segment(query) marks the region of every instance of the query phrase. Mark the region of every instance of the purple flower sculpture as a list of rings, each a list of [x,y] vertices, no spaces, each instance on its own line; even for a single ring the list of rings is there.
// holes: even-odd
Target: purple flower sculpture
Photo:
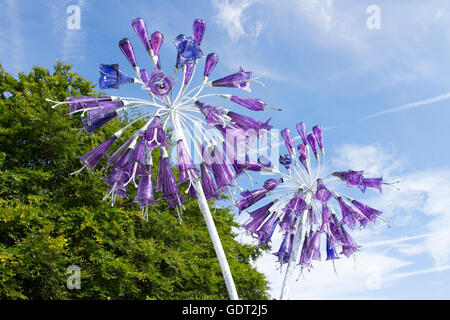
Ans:
[[[163,201],[176,212],[180,220],[186,199],[195,198],[204,217],[213,242],[231,299],[238,298],[232,277],[209,208],[208,201],[221,198],[222,193],[231,192],[230,187],[236,185],[235,178],[245,171],[260,171],[269,165],[247,159],[241,162],[233,156],[237,155],[235,140],[251,142],[273,127],[266,121],[259,121],[205,101],[209,97],[219,97],[253,111],[263,111],[267,104],[260,99],[221,93],[201,94],[204,89],[214,87],[235,88],[250,91],[250,82],[260,82],[251,78],[252,72],[241,69],[236,73],[212,81],[208,80],[219,60],[216,53],[208,54],[197,85],[191,86],[196,79],[195,75],[200,59],[205,57],[200,45],[204,37],[206,24],[201,19],[194,20],[192,36],[181,34],[173,41],[176,49],[174,72],[163,72],[160,50],[164,40],[163,33],[156,31],[150,34],[143,19],[137,18],[132,21],[132,26],[142,43],[153,65],[150,69],[140,68],[131,41],[126,37],[119,42],[119,47],[135,74],[133,78],[119,70],[118,64],[100,64],[100,89],[118,89],[120,85],[138,84],[150,99],[117,96],[97,97],[69,97],[65,102],[57,102],[53,107],[60,105],[70,105],[70,115],[80,114],[85,133],[91,134],[111,121],[133,111],[139,111],[139,115],[134,118],[110,138],[80,158],[83,167],[77,173],[87,167],[92,171],[107,156],[106,166],[110,169],[106,179],[109,190],[104,199],[110,198],[113,206],[117,198],[127,198],[127,189],[130,184],[138,189],[134,200],[142,209],[143,216],[148,218],[148,208]],[[270,239],[276,219],[264,223],[264,230],[259,231],[263,239]],[[140,121],[143,127],[128,135],[128,140],[116,149],[121,136]],[[156,177],[152,173],[152,153],[155,149],[159,151],[158,169]],[[270,192],[280,181],[269,182],[263,192]],[[251,202],[260,198],[251,196],[247,201]],[[106,152],[115,149],[109,157]],[[174,89],[178,83],[178,93]],[[169,132],[173,142],[169,141]]]
[[[280,155],[280,163],[287,171],[283,172],[275,168],[271,171],[278,174],[282,177],[270,188],[266,188],[243,192],[241,200],[235,202],[240,212],[246,209],[253,210],[244,226],[248,233],[258,240],[261,245],[267,244],[270,240],[273,231],[267,224],[283,233],[281,246],[275,254],[281,266],[287,264],[286,274],[281,295],[282,299],[286,298],[289,281],[295,265],[305,268],[311,268],[315,260],[319,261],[324,257],[328,260],[334,261],[343,255],[348,257],[358,251],[360,247],[350,236],[348,229],[352,230],[357,226],[364,228],[370,223],[379,220],[385,222],[380,216],[382,212],[365,205],[350,197],[336,191],[332,186],[337,182],[345,182],[348,187],[359,187],[363,193],[368,188],[374,188],[380,191],[383,184],[392,185],[383,181],[382,178],[364,177],[364,171],[351,170],[340,172],[335,172],[326,177],[321,176],[324,164],[325,149],[323,143],[323,131],[321,126],[315,126],[311,133],[307,133],[305,123],[298,123],[297,128],[300,135],[299,139],[293,139],[289,129],[282,130],[281,134],[289,153]],[[266,198],[270,202],[255,210],[256,203]],[[321,252],[321,238],[326,246],[326,252]],[[295,147],[295,140],[301,141],[299,145]],[[316,160],[312,164],[311,153]]]

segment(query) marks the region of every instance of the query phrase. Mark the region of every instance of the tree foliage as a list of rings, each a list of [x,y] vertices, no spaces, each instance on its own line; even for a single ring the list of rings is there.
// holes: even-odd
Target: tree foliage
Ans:
[[[113,207],[102,199],[107,187],[102,177],[106,175],[105,169],[98,169],[94,174],[85,171],[75,177],[69,175],[81,167],[78,158],[106,139],[122,125],[124,120],[115,119],[92,137],[72,130],[82,125],[78,117],[67,117],[67,108],[52,108],[45,98],[61,101],[68,96],[97,95],[93,84],[72,72],[70,67],[57,62],[51,74],[47,69],[36,67],[27,75],[20,73],[17,80],[0,66],[0,298],[5,299],[228,299],[220,268],[203,219],[195,201],[188,200],[181,225],[177,215],[163,203],[150,209],[148,222],[142,218],[139,206],[132,202],[134,194],[129,195],[129,200],[121,200]],[[231,213],[223,209],[215,209],[214,217],[240,296],[245,299],[266,299],[267,281],[251,264],[261,253],[260,247],[238,243],[231,228],[237,226]],[[68,290],[66,284],[69,275],[66,271],[71,264],[81,268],[81,289]],[[105,159],[97,167],[104,168]]]

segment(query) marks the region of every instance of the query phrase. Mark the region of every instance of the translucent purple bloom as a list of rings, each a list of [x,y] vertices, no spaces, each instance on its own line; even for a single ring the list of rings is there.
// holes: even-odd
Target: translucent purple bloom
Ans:
[[[211,73],[217,64],[218,62],[218,57],[216,53],[209,53],[206,59],[204,73],[204,77],[209,77]]]
[[[169,93],[172,88],[175,81],[175,79],[160,71],[159,69],[155,68],[151,75],[150,76],[148,81],[146,84],[150,91],[154,94],[160,98],[165,98]]]
[[[323,145],[323,130],[322,126],[318,125],[317,125],[313,127],[312,130],[315,137],[315,139],[323,155],[324,146]]]
[[[156,147],[164,147],[168,149],[169,145],[159,116],[154,116],[150,122],[148,127],[142,134],[143,138],[145,139],[148,150],[152,150]]]
[[[156,190],[161,192],[162,199],[166,200],[170,208],[174,208],[178,206],[183,203],[174,175],[171,169],[170,162],[168,157],[161,156],[159,161],[157,179]]]
[[[239,88],[247,91],[250,92],[250,85],[248,81],[250,79],[252,72],[245,72],[241,67],[238,72],[222,78],[216,80],[212,82],[212,86],[215,87],[222,87]]]
[[[201,174],[201,178],[203,190],[207,201],[209,201],[213,199],[220,199],[220,195],[219,194],[216,186],[210,174],[208,166],[206,163],[202,162],[200,165]]]
[[[137,66],[134,50],[130,41],[128,38],[123,38],[125,39],[120,40],[119,45],[120,49],[127,59],[132,66],[134,68],[138,67]]]
[[[141,18],[137,18],[133,20],[132,21],[132,26],[136,33],[140,39],[144,46],[146,51],[150,51],[151,47],[147,31],[146,25],[143,19]]]
[[[230,100],[245,107],[246,108],[253,111],[264,111],[264,108],[267,104],[263,101],[259,99],[250,97],[245,97],[231,96]]]
[[[380,193],[382,193],[382,189],[383,179],[382,177],[376,178],[364,178],[364,176],[361,180],[363,186],[365,187],[374,188],[378,190],[379,190]]]
[[[110,65],[100,64],[99,68],[100,74],[99,85],[100,89],[118,89],[120,84],[126,84],[134,82],[134,78],[127,75],[119,70],[119,65],[117,64]]]
[[[296,127],[298,132],[301,138],[304,145],[308,145],[307,132],[306,126],[304,122],[301,122],[296,125]]]
[[[198,46],[200,46],[202,41],[206,26],[205,21],[200,19],[195,19],[193,25],[193,35]]]
[[[200,58],[204,57],[204,55],[198,44],[194,38],[181,34],[173,41],[177,49],[178,55],[177,53],[176,68],[180,69],[184,64],[192,62]]]
[[[313,152],[316,158],[317,158],[317,147],[316,145],[317,143],[315,135],[313,133],[309,133],[307,136],[307,138],[309,145],[310,145]]]
[[[85,165],[92,171],[95,167],[100,161],[112,145],[117,139],[118,138],[114,135],[101,144],[96,147],[80,158],[81,162]]]
[[[76,111],[91,108],[96,105],[100,102],[107,101],[112,101],[111,97],[90,97],[82,96],[80,97],[67,97],[66,100],[69,104],[70,107],[69,114],[73,114]]]
[[[146,168],[146,172],[140,179],[136,195],[134,201],[138,203],[141,207],[145,207],[149,205],[155,205],[157,204],[154,198],[154,194],[152,176],[152,168],[149,164]]]
[[[226,124],[223,117],[224,117],[226,113],[224,109],[221,107],[212,106],[201,102],[196,100],[195,105],[199,107],[200,110],[204,116],[206,120],[208,129],[213,127],[217,125],[224,125]]]
[[[179,183],[181,183],[188,179],[198,179],[196,168],[190,156],[185,147],[183,140],[178,140],[177,145],[177,153],[179,173]]]
[[[241,129],[245,131],[252,130],[256,132],[258,132],[261,130],[269,130],[274,127],[268,124],[271,119],[269,119],[265,122],[262,122],[254,119],[250,117],[235,113],[235,112],[231,111],[227,112],[227,116],[229,116],[234,124]]]
[[[155,56],[158,56],[158,63],[159,61],[159,52],[162,45],[164,41],[164,37],[162,33],[158,31],[152,33],[151,37],[151,41],[150,41],[153,52]]]

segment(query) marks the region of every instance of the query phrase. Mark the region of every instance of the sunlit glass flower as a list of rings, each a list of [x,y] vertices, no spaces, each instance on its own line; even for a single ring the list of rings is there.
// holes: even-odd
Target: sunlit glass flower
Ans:
[[[164,40],[163,34],[157,31],[149,36],[145,22],[140,18],[132,20],[132,25],[153,63],[152,71],[139,67],[131,41],[127,38],[120,40],[119,47],[134,70],[135,77],[130,77],[121,71],[118,64],[100,64],[100,89],[116,89],[125,84],[138,84],[151,98],[145,99],[115,96],[101,97],[70,97],[64,102],[58,102],[55,106],[65,104],[70,106],[70,115],[80,114],[84,132],[91,134],[112,120],[132,110],[140,110],[140,116],[135,118],[111,137],[80,158],[83,167],[76,174],[87,168],[93,170],[123,134],[140,120],[145,124],[138,130],[131,133],[131,137],[108,156],[107,166],[110,170],[105,180],[109,190],[104,199],[110,199],[113,205],[117,197],[126,198],[130,184],[138,189],[134,201],[141,206],[144,217],[148,217],[148,207],[164,200],[170,208],[175,208],[181,223],[182,211],[187,198],[196,198],[203,213],[220,262],[231,298],[237,298],[229,269],[206,201],[221,198],[221,193],[228,192],[238,176],[247,171],[260,171],[271,165],[262,158],[257,162],[239,161],[236,140],[246,143],[260,137],[272,128],[268,121],[260,121],[205,101],[210,97],[218,97],[251,110],[260,111],[270,107],[260,99],[225,93],[201,94],[204,89],[210,87],[222,87],[250,91],[251,82],[262,83],[251,77],[252,73],[241,68],[238,72],[211,82],[208,78],[219,61],[216,53],[207,54],[201,82],[190,89],[200,59],[205,57],[200,47],[205,31],[205,21],[198,19],[194,21],[193,36],[179,35],[173,42],[176,49],[176,62],[173,75],[163,71],[160,59],[160,49]],[[152,152],[155,148],[160,150],[156,177],[152,176]],[[243,209],[261,197],[249,194]],[[263,193],[274,189],[281,180],[266,184]],[[266,239],[270,238],[271,223],[267,223],[264,229]],[[184,182],[188,187],[183,190],[178,186]],[[172,162],[176,163],[177,179]],[[173,142],[169,143],[169,131]],[[174,93],[178,84],[178,93]],[[177,155],[171,160],[171,154]]]
[[[250,217],[244,226],[247,231],[257,239],[261,245],[267,244],[276,229],[283,234],[281,246],[274,255],[278,258],[279,265],[288,264],[285,281],[282,292],[282,298],[285,297],[287,284],[295,264],[303,268],[311,268],[314,261],[339,259],[341,255],[348,257],[359,250],[360,246],[355,243],[347,229],[353,229],[358,225],[364,229],[370,222],[381,220],[381,212],[335,190],[334,186],[335,182],[346,182],[348,187],[358,187],[363,193],[367,188],[375,188],[381,192],[381,186],[393,184],[384,182],[382,178],[365,177],[364,172],[351,170],[340,172],[336,172],[326,177],[321,176],[324,165],[325,150],[323,143],[323,130],[321,126],[315,126],[309,134],[304,123],[298,123],[297,128],[301,141],[297,147],[289,129],[282,130],[281,135],[288,152],[280,155],[279,162],[286,172],[274,169],[282,178],[267,180],[263,188],[242,192],[243,198],[235,203],[240,211],[255,207],[262,199],[267,199],[268,203],[259,208],[249,212]],[[321,251],[323,241],[326,251]]]

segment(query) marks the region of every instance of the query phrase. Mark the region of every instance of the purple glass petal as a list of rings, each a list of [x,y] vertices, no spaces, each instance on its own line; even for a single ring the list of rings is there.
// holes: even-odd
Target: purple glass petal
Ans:
[[[322,224],[321,225],[320,231],[331,235],[330,224],[333,223],[332,215],[330,211],[327,206],[323,204],[322,206],[321,215]]]
[[[193,24],[193,34],[196,41],[199,46],[201,45],[201,41],[202,41],[206,26],[205,23],[205,21],[200,19],[196,19]]]
[[[267,130],[267,131],[273,128],[273,126],[269,125],[270,118],[265,122],[264,123],[247,116],[241,115],[231,111],[227,112],[227,116],[229,116],[234,124],[238,127],[244,130],[244,131],[253,130],[258,133],[261,130]]]
[[[211,53],[207,56],[205,64],[204,75],[205,77],[209,77],[210,74],[218,63],[218,56],[215,54],[217,53]]]
[[[133,20],[132,21],[132,26],[135,31],[143,44],[147,52],[151,49],[151,48],[147,31],[146,25],[143,19],[141,18],[137,18]]]
[[[215,87],[224,87],[239,88],[247,91],[250,92],[250,85],[248,81],[250,79],[252,72],[245,72],[241,67],[238,72],[214,81],[212,82],[212,86]]]
[[[185,181],[187,179],[198,179],[198,177],[195,165],[193,163],[192,159],[190,155],[186,149],[184,142],[180,139],[177,143],[177,148],[178,166],[180,173],[178,182],[181,183]]]
[[[355,218],[358,214],[358,212],[351,206],[344,201],[343,202],[342,198],[338,197],[337,200],[341,209],[342,215],[343,216],[342,223],[344,223],[348,225],[352,231],[355,227]]]
[[[309,248],[311,251],[311,256],[312,260],[321,260],[320,247],[320,241],[321,233],[320,231],[316,231],[311,239],[309,246]]]
[[[257,189],[255,190],[242,192],[241,195],[243,198],[236,202],[236,206],[238,207],[239,211],[240,212],[245,209],[249,208],[251,206],[255,203],[262,199],[266,196],[268,191],[266,189],[262,188],[263,189]]]
[[[198,100],[194,103],[200,110],[205,117],[207,123],[207,127],[208,129],[214,127],[212,126],[221,125],[225,125],[225,120],[224,122],[223,118],[225,115],[225,111],[222,107],[218,107],[212,106],[208,104],[203,103]]]
[[[113,135],[113,136],[101,144],[96,147],[80,158],[81,162],[85,165],[92,171],[94,168],[104,156],[109,149],[112,145],[117,139],[117,137]]]
[[[274,253],[275,257],[276,255],[280,264],[283,264],[288,263],[290,255],[291,255],[292,248],[294,236],[295,235],[288,232],[285,232],[284,238],[282,243],[277,253]]]
[[[277,178],[279,179],[270,179],[266,180],[263,186],[263,188],[267,190],[268,191],[274,190],[277,186],[283,182],[283,179],[281,178]]]
[[[285,142],[286,148],[287,146],[288,151],[293,158],[295,156],[294,141],[291,135],[289,128],[286,128],[281,131],[281,135],[283,138]]]
[[[317,190],[315,195],[315,199],[319,200],[322,204],[326,204],[331,198],[333,196],[332,194],[326,187],[323,183],[321,179],[318,179],[317,182]]]
[[[306,126],[304,122],[301,122],[296,125],[296,127],[298,132],[301,138],[304,145],[306,145],[308,144],[307,135],[307,131]]]
[[[219,194],[216,186],[210,174],[209,169],[206,163],[202,162],[200,165],[201,175],[202,185],[205,196],[207,200],[208,201],[209,201],[214,198],[216,199],[220,199],[220,195]]]
[[[339,255],[337,253],[335,248],[332,244],[331,238],[328,234],[327,237],[326,247],[327,253],[327,259],[325,260],[334,260],[339,259]]]
[[[156,147],[164,147],[166,148],[170,146],[168,142],[159,116],[155,116],[151,121],[147,129],[141,134],[145,140],[147,144],[147,150],[151,150]]]
[[[261,100],[256,98],[246,97],[231,96],[230,100],[245,107],[246,108],[255,111],[264,111],[264,107],[267,106],[265,102]]]
[[[138,186],[136,195],[134,201],[138,203],[141,207],[144,207],[150,205],[155,205],[157,201],[154,201],[154,196],[152,176],[152,169],[150,165],[146,165],[146,174],[143,175],[140,180]]]
[[[259,241],[260,245],[264,245],[268,243],[270,240],[276,227],[278,222],[278,218],[276,213],[273,213],[259,229],[256,233],[259,239]]]
[[[312,130],[315,137],[318,145],[321,150],[323,150],[323,130],[322,126],[318,125],[315,125]]]
[[[193,70],[194,67],[192,63],[187,63],[186,66],[186,70],[184,83],[186,86],[189,82],[192,76]]]
[[[317,149],[316,144],[317,142],[314,134],[313,133],[309,133],[307,136],[307,138],[308,142],[311,147],[313,152],[317,159]]]
[[[83,130],[87,133],[91,134],[118,116],[117,112],[113,111],[113,112],[108,113],[92,121],[82,119],[83,126]]]
[[[251,217],[251,221],[244,226],[244,227],[248,232],[252,233],[256,233],[256,232],[261,226],[261,225],[266,219],[270,213],[268,210],[267,205],[263,207],[256,210],[251,213],[250,212]]]
[[[88,124],[92,124],[99,119],[104,117],[108,114],[114,111],[123,106],[123,102],[119,101],[104,101],[93,105],[87,109],[88,120]]]
[[[119,42],[119,46],[121,50],[127,59],[133,67],[134,68],[138,67],[137,66],[137,64],[133,48],[129,39],[125,38]]]
[[[232,169],[231,164],[227,163],[226,158],[222,152],[221,152],[216,145],[211,152],[204,155],[206,158],[207,164],[211,167],[216,183],[218,190],[225,190],[229,186],[233,185],[233,181],[236,176]]]
[[[158,56],[158,62],[159,60],[159,52],[164,40],[164,37],[162,33],[158,31],[155,31],[151,36],[151,45],[153,52],[155,56]]]
[[[357,245],[351,237],[345,230],[346,229],[342,228],[343,236],[342,252],[339,254],[343,254],[347,257],[348,257],[355,252],[358,251],[359,246]]]
[[[104,101],[111,101],[111,97],[98,97],[82,96],[80,97],[67,97],[66,100],[69,104],[70,107],[69,114],[71,114],[76,111],[91,107],[93,103],[94,104]]]
[[[302,268],[308,268],[312,267],[311,260],[312,250],[311,252],[310,245],[310,238],[312,238],[308,235],[306,235],[304,239],[300,257],[299,264]]]
[[[381,211],[374,209],[355,200],[352,201],[352,202],[360,211],[366,218],[373,222],[375,222],[377,217],[382,213]]]
[[[158,168],[157,181],[156,190],[161,192],[162,198],[167,201],[170,208],[173,208],[182,204],[183,201],[179,192],[175,177],[171,169],[170,162],[168,157],[160,157]]]
[[[365,187],[374,188],[378,190],[379,190],[380,193],[382,193],[382,189],[383,179],[382,177],[378,178],[364,178],[364,176],[361,180],[363,186]]]
[[[175,79],[160,71],[159,69],[155,68],[151,75],[150,76],[147,85],[148,86],[150,91],[160,98],[165,98],[169,93],[172,88],[175,81]]]

